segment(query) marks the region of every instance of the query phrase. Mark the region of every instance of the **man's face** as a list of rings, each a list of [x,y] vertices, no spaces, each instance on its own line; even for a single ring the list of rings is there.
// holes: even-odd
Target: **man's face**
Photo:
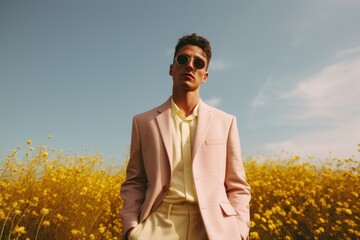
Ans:
[[[182,55],[186,55],[190,60],[186,64],[182,65],[176,62],[170,65],[169,75],[173,77],[173,85],[174,89],[186,91],[193,91],[198,90],[201,84],[206,82],[208,75],[206,68],[208,63],[206,58],[203,53],[203,51],[200,47],[192,45],[185,45],[179,50],[175,58]],[[196,61],[201,61],[201,59],[205,62],[205,66],[200,69]],[[196,58],[200,58],[200,59],[196,60]]]

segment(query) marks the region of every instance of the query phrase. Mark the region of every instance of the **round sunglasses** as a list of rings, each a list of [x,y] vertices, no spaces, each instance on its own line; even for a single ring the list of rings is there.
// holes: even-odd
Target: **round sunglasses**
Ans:
[[[189,56],[185,54],[181,54],[175,58],[176,63],[179,65],[184,66],[188,64],[192,57]],[[199,70],[205,67],[205,62],[202,58],[198,57],[194,57],[193,63],[195,68]]]

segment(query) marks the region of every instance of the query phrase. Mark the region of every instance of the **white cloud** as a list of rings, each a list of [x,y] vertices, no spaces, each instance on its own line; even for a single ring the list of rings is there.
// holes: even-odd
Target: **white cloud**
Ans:
[[[360,116],[360,58],[342,62],[325,68],[318,74],[303,81],[293,90],[280,96],[281,99],[285,100],[292,101],[303,106],[305,110],[303,113],[298,115],[301,119],[323,118],[334,119],[346,118],[349,116]]]
[[[275,152],[286,151],[303,155],[322,156],[328,156],[331,150],[333,157],[349,157],[357,152],[357,146],[360,142],[360,58],[351,58],[324,68],[317,73],[301,81],[294,88],[280,94],[277,92],[279,84],[270,78],[266,82],[253,102],[251,107],[262,113],[281,105],[288,107],[281,109],[280,114],[266,115],[266,123],[275,124],[280,118],[283,123],[288,123],[282,127],[310,126],[311,130],[304,130],[287,139],[280,140],[276,140],[265,145],[265,149]],[[351,55],[357,51],[357,49],[342,52]],[[297,114],[288,114],[295,110]]]
[[[265,92],[266,94],[269,88],[270,90],[271,84],[272,76],[269,76],[266,81],[264,85],[263,85],[258,93],[258,94],[252,102],[251,104],[254,108],[255,107],[259,106],[264,105],[270,100],[270,96],[264,94]]]
[[[360,142],[360,116],[340,123],[337,125],[324,129],[320,129],[303,133],[283,141],[279,141],[266,144],[265,148],[270,151],[277,152],[285,151],[303,156],[307,155],[319,157],[327,157],[331,151],[331,156],[341,158],[347,158],[357,153],[358,145]]]
[[[210,98],[212,99],[203,100],[209,105],[215,107],[219,105],[221,101],[221,98]]]
[[[229,63],[228,65],[223,59],[212,59],[210,63],[209,70],[214,71],[220,71],[225,69],[229,67]]]
[[[356,47],[352,48],[339,51],[335,54],[335,57],[338,58],[350,57],[354,55],[359,55],[360,53],[360,46],[358,47]]]

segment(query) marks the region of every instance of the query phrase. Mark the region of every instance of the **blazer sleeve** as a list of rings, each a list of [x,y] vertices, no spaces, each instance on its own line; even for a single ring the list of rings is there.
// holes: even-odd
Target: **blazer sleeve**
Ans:
[[[237,213],[238,226],[241,234],[241,239],[248,239],[250,218],[250,212],[249,205],[251,197],[249,184],[246,181],[246,176],[245,171],[241,157],[240,142],[237,125],[236,118],[237,117],[233,117],[229,133],[227,145],[227,159],[225,185],[227,193],[228,198]]]
[[[147,187],[147,178],[145,173],[141,151],[141,144],[140,133],[138,123],[135,116],[133,119],[132,126],[131,142],[130,151],[130,156],[126,171],[126,178],[124,182],[121,187],[120,193],[123,200],[123,205],[120,214],[121,219],[122,223],[122,228],[123,236],[130,229],[138,225],[140,209],[142,205],[144,200]]]

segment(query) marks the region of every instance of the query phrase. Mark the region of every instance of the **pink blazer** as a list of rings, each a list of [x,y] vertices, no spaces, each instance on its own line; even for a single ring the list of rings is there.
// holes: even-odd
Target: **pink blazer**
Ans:
[[[249,215],[250,187],[246,180],[245,173],[241,157],[239,136],[235,117],[205,104],[200,99],[197,126],[192,148],[193,174],[195,188],[198,195],[198,202],[203,220],[209,239],[248,239],[250,216]],[[121,188],[121,195],[124,201],[120,215],[122,222],[123,233],[143,222],[160,204],[168,192],[171,178],[172,139],[171,134],[171,106],[170,99],[163,104],[147,112],[138,115],[133,118],[130,158],[127,166],[126,179]]]

